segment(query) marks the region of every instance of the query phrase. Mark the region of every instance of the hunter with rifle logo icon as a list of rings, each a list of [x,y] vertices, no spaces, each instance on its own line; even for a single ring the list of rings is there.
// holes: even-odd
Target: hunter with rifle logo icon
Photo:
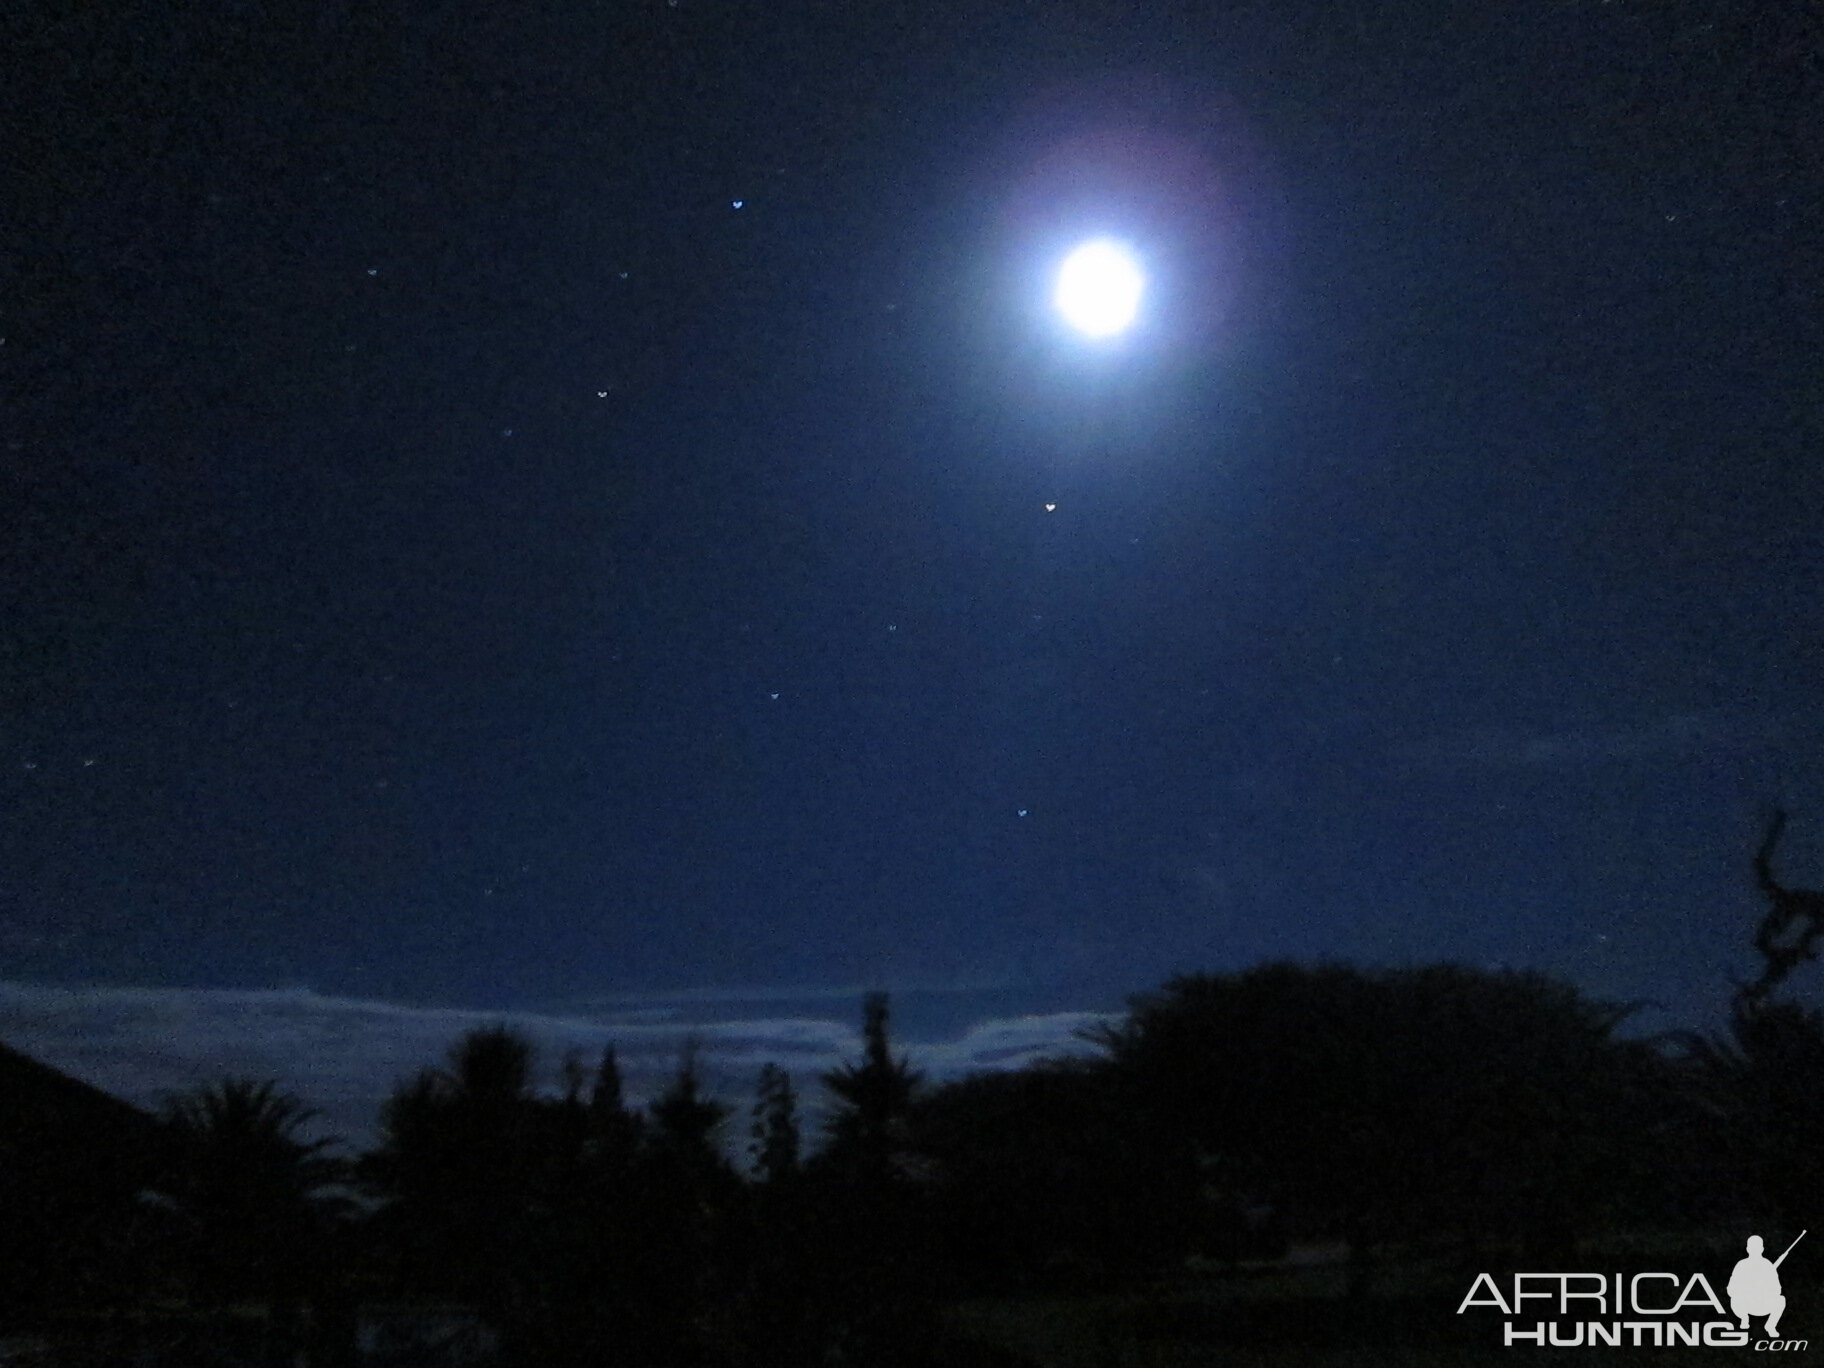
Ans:
[[[1778,1268],[1806,1232],[1802,1231],[1778,1258],[1770,1262],[1763,1255],[1763,1239],[1758,1235],[1749,1236],[1746,1242],[1747,1256],[1736,1263],[1726,1287],[1732,1310],[1739,1318],[1743,1329],[1747,1329],[1751,1317],[1766,1317],[1766,1334],[1771,1338],[1778,1338],[1778,1323],[1786,1307],[1786,1299],[1782,1293]]]

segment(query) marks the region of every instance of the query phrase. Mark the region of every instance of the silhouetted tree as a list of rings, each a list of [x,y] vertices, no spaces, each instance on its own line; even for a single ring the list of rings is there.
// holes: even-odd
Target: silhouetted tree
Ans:
[[[671,1188],[656,1181],[643,1116],[626,1105],[616,1053],[606,1046],[592,1078],[567,1068],[561,1100],[534,1102],[534,1117],[544,1117],[529,1231],[534,1246],[526,1263],[526,1311],[514,1333],[519,1360],[548,1368],[606,1363],[669,1363],[691,1327],[674,1309],[674,1289],[666,1282],[675,1272]]]
[[[246,1299],[289,1302],[305,1296],[319,1283],[334,1223],[348,1213],[345,1164],[327,1152],[337,1143],[329,1138],[306,1140],[301,1133],[316,1115],[295,1096],[280,1091],[274,1082],[234,1078],[172,1099],[163,1118],[173,1138],[170,1167],[156,1186],[181,1222],[184,1249],[200,1295],[215,1304]]]
[[[404,1281],[420,1290],[461,1298],[498,1317],[523,1295],[533,1224],[544,1177],[539,1171],[540,1114],[531,1092],[533,1049],[527,1040],[503,1026],[470,1031],[451,1049],[448,1069],[424,1071],[398,1088],[382,1108],[380,1145],[362,1161],[362,1175],[387,1204],[377,1221]]]
[[[1159,1183],[1152,1130],[1128,1101],[1115,1072],[1099,1061],[1077,1059],[1042,1063],[1015,1071],[979,1073],[943,1086],[913,1104],[910,1125],[913,1146],[929,1166],[933,1213],[944,1240],[944,1264],[965,1288],[975,1289],[1023,1285],[1142,1266],[1182,1253],[1192,1236],[1184,1227],[1188,1211],[1182,1189]]]
[[[719,1146],[720,1130],[731,1110],[703,1091],[697,1042],[687,1042],[675,1074],[663,1093],[651,1103],[637,1170],[639,1251],[642,1293],[632,1325],[639,1340],[681,1367],[712,1362],[719,1346],[732,1335],[726,1315],[738,1277],[736,1266],[744,1251],[741,1235],[742,1184]]]
[[[1738,986],[1726,1035],[1685,1034],[1687,1095],[1698,1118],[1690,1148],[1696,1178],[1725,1193],[1736,1216],[1786,1224],[1808,1222],[1824,1180],[1824,1015],[1773,996],[1801,965],[1816,958],[1819,939],[1824,935],[1824,894],[1780,883],[1770,861],[1786,826],[1786,813],[1776,810],[1752,863],[1756,884],[1769,903],[1751,938],[1762,967],[1755,981]]]
[[[699,1061],[700,1047],[695,1040],[686,1043],[677,1070],[665,1091],[647,1108],[652,1125],[649,1140],[653,1153],[665,1161],[695,1171],[726,1168],[726,1163],[716,1144],[719,1129],[730,1113],[730,1108],[703,1093]]]
[[[893,1055],[889,1037],[889,1002],[886,993],[871,993],[863,999],[863,1056],[823,1075],[823,1084],[835,1103],[826,1122],[826,1145],[807,1166],[813,1208],[816,1278],[828,1298],[822,1312],[851,1360],[879,1361],[926,1316],[933,1272],[930,1231],[923,1218],[908,1125],[910,1109],[923,1080],[904,1058]]]
[[[799,1169],[800,1134],[796,1110],[796,1097],[788,1073],[776,1064],[766,1063],[761,1069],[750,1131],[751,1140],[748,1151],[756,1179],[765,1184],[780,1184],[795,1177]]]
[[[898,1172],[905,1145],[907,1113],[923,1077],[902,1057],[893,1056],[888,1038],[889,998],[885,992],[868,993],[863,1002],[863,1059],[847,1063],[825,1074],[822,1082],[837,1102],[826,1124],[827,1144],[820,1158],[824,1166],[869,1184],[889,1180]]]
[[[1754,944],[1763,969],[1755,981],[1740,988],[1735,1003],[1738,1018],[1752,1015],[1801,963],[1817,959],[1819,938],[1824,937],[1824,893],[1783,885],[1773,873],[1771,859],[1786,826],[1787,813],[1776,809],[1753,863],[1757,885],[1768,901],[1768,909],[1756,929]]]
[[[1237,974],[1185,976],[1136,1001],[1128,1020],[1101,1033],[1116,1068],[1132,1082],[1136,1104],[1176,1147],[1165,1153],[1188,1204],[1204,1200],[1210,1188],[1264,1198],[1301,1225],[1345,1237],[1355,1254],[1362,1286],[1374,1248],[1388,1240],[1454,1236],[1461,1240],[1518,1240],[1539,1250],[1560,1246],[1614,1208],[1642,1151],[1634,1125],[1660,1076],[1660,1061],[1650,1047],[1613,1036],[1627,1010],[1584,1000],[1573,987],[1528,973],[1484,973],[1454,966],[1369,973],[1345,967],[1275,964]]]
[[[451,1050],[449,1079],[456,1100],[464,1106],[500,1117],[516,1116],[531,1094],[534,1048],[525,1037],[504,1026],[476,1029],[465,1034]]]
[[[627,1107],[624,1100],[624,1088],[615,1048],[610,1044],[604,1050],[598,1066],[589,1101],[589,1136],[598,1161],[620,1171],[627,1167],[640,1142],[643,1124],[641,1115]]]
[[[1824,1185],[1824,1057],[1824,1014],[1789,1003],[1761,1000],[1750,1012],[1738,1012],[1725,1035],[1685,1036],[1687,1094],[1696,1118],[1687,1152],[1691,1162],[1690,1185],[1724,1207],[1730,1219],[1804,1226]]]
[[[787,1071],[770,1062],[762,1067],[750,1120],[748,1155],[754,1182],[748,1202],[746,1277],[740,1291],[740,1362],[759,1368],[817,1362],[824,1356],[818,1321],[820,1300],[828,1290],[814,1246],[826,1237],[811,1218],[801,1162],[796,1094]]]

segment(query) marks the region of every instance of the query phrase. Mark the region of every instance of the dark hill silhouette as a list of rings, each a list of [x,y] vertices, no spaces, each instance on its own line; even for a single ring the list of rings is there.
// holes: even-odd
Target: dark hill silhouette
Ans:
[[[28,1321],[50,1310],[108,1302],[128,1293],[137,1278],[135,1251],[144,1237],[146,1223],[137,1196],[160,1164],[162,1131],[153,1115],[6,1045],[0,1043],[0,1326]]]
[[[89,1136],[104,1144],[117,1139],[141,1144],[157,1125],[150,1113],[0,1042],[0,1153],[11,1157],[15,1147],[80,1140]]]

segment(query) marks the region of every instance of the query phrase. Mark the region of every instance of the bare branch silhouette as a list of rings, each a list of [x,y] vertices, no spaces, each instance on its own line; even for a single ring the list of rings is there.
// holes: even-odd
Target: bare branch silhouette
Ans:
[[[1776,810],[1753,861],[1757,884],[1771,904],[1756,930],[1754,945],[1763,962],[1760,978],[1739,988],[1734,1006],[1739,1017],[1751,1017],[1760,1011],[1773,991],[1803,962],[1817,958],[1819,937],[1824,936],[1824,893],[1781,885],[1772,870],[1771,859],[1786,827],[1787,812]]]

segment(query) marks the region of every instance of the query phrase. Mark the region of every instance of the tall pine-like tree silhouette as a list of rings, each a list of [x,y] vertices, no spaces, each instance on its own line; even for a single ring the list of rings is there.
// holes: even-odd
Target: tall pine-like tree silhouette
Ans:
[[[753,1112],[748,1153],[756,1181],[769,1186],[790,1181],[798,1173],[800,1161],[800,1131],[797,1117],[796,1096],[788,1073],[777,1064],[767,1063],[762,1067],[757,1086],[757,1097]]]
[[[893,1056],[889,1039],[889,998],[885,992],[868,993],[863,1002],[863,1055],[860,1061],[845,1064],[823,1075],[824,1085],[837,1103],[826,1125],[828,1144],[822,1156],[824,1166],[863,1182],[881,1183],[902,1174],[907,1136],[906,1119],[923,1077],[903,1056]]]
[[[861,1058],[824,1074],[822,1080],[835,1105],[826,1123],[826,1144],[810,1167],[817,1213],[817,1279],[827,1296],[824,1311],[843,1354],[858,1362],[884,1362],[924,1316],[932,1269],[919,1192],[912,1179],[909,1114],[923,1078],[903,1056],[894,1056],[889,1037],[889,1000],[885,992],[866,995],[863,1004],[863,1050]]]

